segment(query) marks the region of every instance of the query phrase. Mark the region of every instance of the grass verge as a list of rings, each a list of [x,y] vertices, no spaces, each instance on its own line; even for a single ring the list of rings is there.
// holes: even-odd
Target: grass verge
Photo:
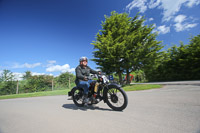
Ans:
[[[138,85],[128,85],[122,88],[126,91],[132,91],[145,90],[154,89],[158,88],[162,88],[162,85],[158,85],[148,84],[150,85],[146,84],[142,84]]]
[[[61,90],[47,91],[43,92],[27,93],[20,94],[6,95],[0,96],[0,99],[8,99],[21,98],[32,97],[47,96],[63,95],[67,95],[70,90],[68,89],[64,89],[66,90]],[[126,91],[130,91],[145,90],[157,88],[162,88],[162,85],[129,85],[122,88]]]
[[[48,91],[40,92],[28,93],[16,94],[10,95],[6,95],[0,96],[0,99],[6,99],[21,98],[32,97],[47,96],[63,95],[67,95],[69,93],[67,92],[71,90],[68,89],[64,89],[66,90],[60,90]]]

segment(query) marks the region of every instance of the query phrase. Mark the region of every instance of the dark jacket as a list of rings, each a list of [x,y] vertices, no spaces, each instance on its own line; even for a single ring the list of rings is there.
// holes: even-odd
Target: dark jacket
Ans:
[[[92,69],[88,66],[85,67],[85,68],[80,65],[78,66],[77,66],[75,70],[76,74],[76,78],[75,82],[77,85],[80,81],[84,81],[84,78],[88,78],[90,75],[90,73],[94,74],[98,74],[98,71],[96,71]]]

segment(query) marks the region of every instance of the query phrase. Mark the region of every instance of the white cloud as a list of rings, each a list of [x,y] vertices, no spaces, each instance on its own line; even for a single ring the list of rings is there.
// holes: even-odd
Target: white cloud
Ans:
[[[150,2],[146,0],[134,0],[126,6],[126,10],[130,11],[129,12],[134,8],[138,8],[142,14],[143,13],[149,8],[150,9],[157,8],[163,10],[162,16],[163,14],[162,22],[171,20],[174,16],[175,15],[179,12],[181,7],[185,5],[185,6],[190,8],[196,5],[198,5],[200,4],[200,0],[151,0]]]
[[[55,64],[57,62],[54,60],[53,60],[46,61],[50,64]]]
[[[35,72],[30,73],[33,75],[31,76],[42,75],[47,75],[49,74]]]
[[[13,74],[16,80],[23,80],[23,77],[24,73],[22,73],[14,72]]]
[[[160,26],[157,28],[157,30],[159,33],[160,34],[165,34],[169,32],[170,32],[170,27],[167,27],[164,25]]]
[[[183,23],[185,24],[180,23],[176,23],[175,25],[174,23],[175,29],[177,32],[178,32],[186,30],[190,30],[188,29],[193,28],[197,26],[197,23],[192,24],[188,23]]]
[[[147,7],[145,3],[148,1],[146,0],[135,0],[133,1],[126,6],[126,10],[128,10],[130,12],[132,9],[137,7],[138,9],[139,7],[139,11],[142,13],[144,13],[147,9]]]
[[[51,66],[46,69],[47,72],[74,72],[75,70],[75,68],[70,68],[69,64],[65,64],[65,65],[60,66],[62,65],[55,65]]]
[[[56,65],[56,60],[48,60],[47,62],[48,64],[44,67],[49,67],[54,65],[55,63]]]
[[[149,21],[153,21],[155,19],[153,18],[149,18]]]
[[[15,78],[15,80],[23,80],[23,76],[26,74],[24,73],[13,72],[13,74]],[[32,77],[33,76],[40,75],[49,75],[54,76],[52,74],[48,74],[35,72],[31,72]]]
[[[181,23],[184,21],[185,21],[186,17],[185,15],[179,15],[175,17],[174,22]]]
[[[187,4],[185,5],[190,8],[194,6],[195,5],[196,5],[200,4],[200,0],[188,0]]]
[[[27,64],[29,63],[21,64],[21,65],[17,63],[16,62],[12,68],[33,68],[37,67],[41,65],[41,63]]]
[[[161,20],[166,21],[167,21],[171,20],[176,13],[179,12],[179,11],[181,7],[187,0],[162,0],[161,8],[163,9],[163,19]]]
[[[189,30],[189,29],[194,27],[197,26],[197,23],[191,23],[185,22],[187,19],[188,18],[184,15],[179,15],[175,17],[174,20],[175,24],[174,25],[176,32],[184,31],[185,30]]]
[[[25,73],[12,72],[12,73],[14,76],[14,80],[22,80],[23,74]],[[0,70],[0,75],[4,73],[2,72],[4,71]]]
[[[24,67],[29,68],[33,68],[41,65],[41,63],[30,64],[26,63],[25,62]]]
[[[149,4],[148,5],[149,8],[151,9],[157,7],[159,4],[160,6],[161,0],[151,0]]]

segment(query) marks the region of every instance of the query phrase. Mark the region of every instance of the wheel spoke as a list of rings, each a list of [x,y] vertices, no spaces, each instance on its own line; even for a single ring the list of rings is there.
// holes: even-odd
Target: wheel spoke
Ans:
[[[108,92],[111,96],[112,95],[114,94],[112,90],[110,89],[109,88]]]
[[[114,94],[117,94],[118,90],[116,87],[115,91],[116,89],[116,93]]]
[[[117,107],[120,107],[124,104],[125,100],[123,95],[121,91],[120,92],[118,88],[111,88],[113,89],[109,89],[108,92],[107,97],[109,101],[109,104],[110,102],[113,106]]]
[[[83,90],[82,89],[76,88],[73,93],[73,100],[76,105],[80,107],[82,107],[84,105],[83,102],[82,96],[83,94]]]

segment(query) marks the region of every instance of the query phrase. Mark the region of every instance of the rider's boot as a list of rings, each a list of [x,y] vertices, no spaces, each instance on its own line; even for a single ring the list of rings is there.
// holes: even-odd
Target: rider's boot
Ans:
[[[84,94],[83,98],[83,102],[86,104],[90,103],[89,102],[89,99],[87,94]]]

